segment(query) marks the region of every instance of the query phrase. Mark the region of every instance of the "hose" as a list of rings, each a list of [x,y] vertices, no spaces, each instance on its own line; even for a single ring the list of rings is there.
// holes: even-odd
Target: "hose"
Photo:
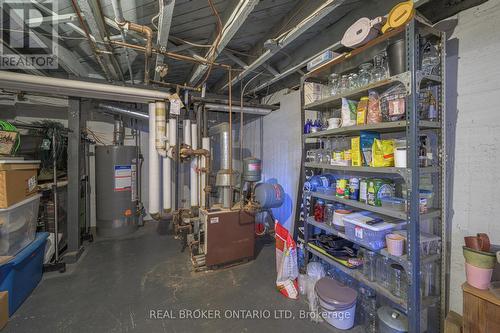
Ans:
[[[21,139],[18,131],[16,127],[10,123],[6,121],[0,120],[0,129],[6,131],[14,132],[18,133],[16,141],[16,146],[14,150],[14,154],[16,153],[19,148]]]

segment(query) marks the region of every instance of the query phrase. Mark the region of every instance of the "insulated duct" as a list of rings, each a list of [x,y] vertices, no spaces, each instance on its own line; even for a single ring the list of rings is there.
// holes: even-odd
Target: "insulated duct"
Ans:
[[[0,88],[10,91],[37,92],[52,95],[78,97],[136,103],[147,103],[158,100],[164,100],[170,97],[169,93],[156,90],[143,89],[139,88],[107,84],[56,78],[33,75],[4,71],[0,71]]]
[[[155,146],[157,151],[160,156],[165,157],[167,156],[167,151],[168,145],[166,133],[166,113],[165,102],[161,101],[157,101],[155,104],[156,111],[155,112],[155,132],[156,130],[155,139]]]
[[[149,177],[148,181],[149,185],[148,187],[149,193],[149,207],[148,211],[151,216],[156,219],[160,217],[160,163],[159,156],[156,150],[155,143],[155,136],[156,114],[156,103],[149,103],[149,145],[148,149],[149,157]]]

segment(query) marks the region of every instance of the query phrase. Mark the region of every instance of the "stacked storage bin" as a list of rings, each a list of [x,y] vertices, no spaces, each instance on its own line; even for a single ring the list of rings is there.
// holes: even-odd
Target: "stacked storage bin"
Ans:
[[[36,230],[39,206],[40,196],[37,192],[37,173],[39,161],[9,160],[0,160],[0,291],[8,291],[9,315],[12,315],[37,285],[41,278],[42,274],[45,245],[48,233],[36,234]]]

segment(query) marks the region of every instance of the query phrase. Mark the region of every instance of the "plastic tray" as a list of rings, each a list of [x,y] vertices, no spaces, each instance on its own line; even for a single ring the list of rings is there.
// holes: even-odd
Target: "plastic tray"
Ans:
[[[385,235],[399,229],[403,228],[406,224],[406,222],[398,219],[387,217],[370,212],[361,212],[350,214],[343,219],[345,226],[345,230],[346,238],[369,249],[376,251],[386,247]],[[378,223],[372,226],[366,223],[375,219],[382,219],[385,222]]]

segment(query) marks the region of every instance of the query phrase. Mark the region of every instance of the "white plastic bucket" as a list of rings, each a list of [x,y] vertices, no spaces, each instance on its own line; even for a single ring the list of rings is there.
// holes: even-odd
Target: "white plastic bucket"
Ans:
[[[344,285],[333,279],[328,277],[324,277],[317,282],[315,286],[315,290],[318,297],[320,308],[321,306],[321,318],[337,329],[348,330],[354,326],[356,304],[358,292],[357,291]]]
[[[331,325],[338,329],[347,330],[351,329],[354,325],[356,305],[355,302],[351,307],[337,310],[330,304],[325,302],[319,297],[318,297],[321,308],[323,309],[322,314],[322,318]]]

